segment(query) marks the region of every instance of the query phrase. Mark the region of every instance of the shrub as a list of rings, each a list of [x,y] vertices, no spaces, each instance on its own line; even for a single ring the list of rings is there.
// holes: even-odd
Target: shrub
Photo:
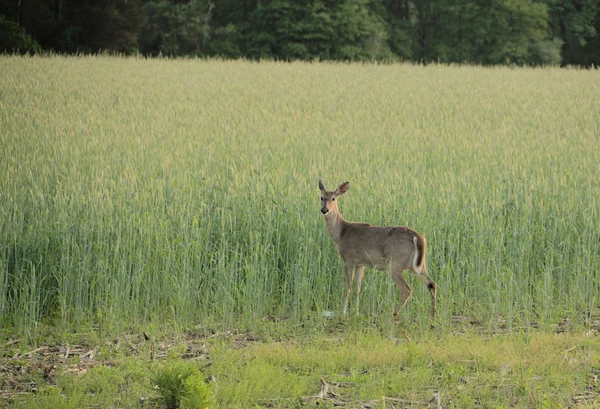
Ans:
[[[41,47],[32,37],[25,33],[25,30],[18,24],[12,21],[6,19],[0,14],[0,53],[6,52],[37,53],[41,52]]]

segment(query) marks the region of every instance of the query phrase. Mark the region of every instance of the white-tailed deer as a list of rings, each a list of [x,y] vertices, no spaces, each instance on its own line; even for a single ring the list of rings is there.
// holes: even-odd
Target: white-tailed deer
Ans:
[[[346,222],[338,211],[337,198],[349,190],[349,182],[342,183],[335,191],[328,191],[319,179],[319,187],[321,191],[321,210],[325,219],[327,232],[335,243],[340,256],[343,262],[346,276],[342,316],[347,314],[349,294],[354,280],[354,291],[356,298],[356,311],[358,315],[359,296],[365,267],[389,271],[400,292],[400,301],[394,312],[395,318],[412,295],[412,291],[404,276],[404,270],[409,270],[417,275],[421,282],[429,289],[432,299],[431,313],[434,323],[436,312],[436,284],[429,276],[426,269],[426,240],[421,234],[407,227],[391,226],[375,226],[364,223]]]

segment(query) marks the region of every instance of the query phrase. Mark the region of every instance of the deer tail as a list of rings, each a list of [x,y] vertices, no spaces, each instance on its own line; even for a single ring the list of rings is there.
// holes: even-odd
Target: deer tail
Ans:
[[[415,272],[419,272],[424,266],[425,257],[426,251],[426,242],[424,237],[420,235],[415,235],[413,240],[415,247],[415,255],[413,261],[413,268]]]

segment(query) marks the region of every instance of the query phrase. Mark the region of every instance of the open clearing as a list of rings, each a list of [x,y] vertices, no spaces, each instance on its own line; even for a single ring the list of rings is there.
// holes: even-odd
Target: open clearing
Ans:
[[[150,383],[151,374],[163,366],[181,361],[194,362],[214,387],[214,407],[257,408],[339,407],[356,408],[469,408],[473,407],[558,408],[596,408],[600,403],[600,391],[597,380],[600,373],[599,339],[595,330],[585,334],[560,333],[556,334],[525,333],[506,335],[486,335],[472,332],[441,335],[432,333],[411,337],[404,331],[398,339],[388,339],[350,324],[347,330],[277,339],[264,335],[226,331],[206,336],[195,330],[184,331],[180,337],[155,339],[143,333],[129,333],[102,342],[81,344],[47,343],[27,351],[18,348],[18,342],[4,348],[0,369],[3,381],[2,401],[22,408],[50,408],[111,407],[152,408],[161,407],[153,401],[157,393]]]

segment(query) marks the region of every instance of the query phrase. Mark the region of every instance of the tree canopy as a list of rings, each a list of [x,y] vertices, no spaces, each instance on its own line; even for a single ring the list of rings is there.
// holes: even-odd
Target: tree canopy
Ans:
[[[296,60],[403,60],[420,62],[469,63],[486,65],[505,64],[568,64],[590,66],[600,64],[600,0],[373,0],[7,0],[0,5],[0,51],[34,52],[42,50],[70,53],[84,53],[104,51],[155,56],[216,56],[231,58]]]

